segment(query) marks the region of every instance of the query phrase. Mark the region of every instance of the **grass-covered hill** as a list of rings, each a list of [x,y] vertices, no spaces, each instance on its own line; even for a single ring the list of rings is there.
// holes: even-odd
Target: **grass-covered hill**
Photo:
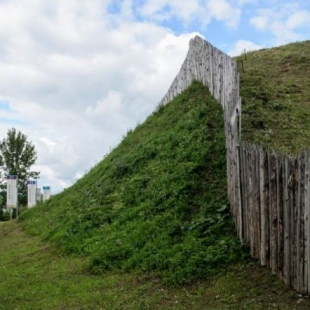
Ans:
[[[206,87],[196,82],[166,106],[160,108],[133,131],[129,131],[118,147],[73,186],[44,204],[38,206],[22,215],[23,225],[29,232],[39,235],[52,242],[64,252],[81,254],[90,257],[92,271],[99,272],[116,269],[151,271],[161,275],[168,283],[180,283],[207,276],[219,271],[219,269],[241,260],[244,255],[239,242],[235,236],[235,232],[227,201],[225,142],[222,108],[210,95]]]
[[[225,146],[222,109],[202,84],[195,83],[166,106],[162,107],[134,130],[129,131],[118,147],[74,185],[45,203],[23,213],[19,222],[0,223],[1,252],[0,271],[0,309],[217,309],[310,309],[310,299],[299,296],[262,268],[254,264],[245,264],[247,252],[235,237],[235,232],[227,201]],[[243,105],[242,138],[284,152],[295,153],[310,146],[310,41],[248,53],[237,58],[241,85],[240,91]],[[175,283],[192,282],[181,286],[166,286],[165,283]],[[19,223],[29,233],[38,236],[30,237],[21,230]]]
[[[240,94],[242,98],[242,135],[245,140],[267,146],[283,153],[296,153],[310,147],[310,41],[304,41],[274,48],[261,50],[247,53],[237,58],[239,72],[240,74]]]
[[[201,84],[196,82],[166,106],[160,108],[134,130],[128,132],[119,146],[72,187],[43,204],[23,214],[23,225],[28,231],[50,241],[63,252],[84,255],[90,258],[90,268],[94,273],[117,269],[127,271],[132,270],[153,271],[171,283],[185,282],[214,273],[224,267],[241,260],[246,255],[236,238],[227,200],[224,126],[221,106],[211,97],[207,89]],[[310,146],[310,41],[247,53],[237,58],[240,75],[240,91],[243,106],[242,127],[242,138],[280,151],[293,153]]]

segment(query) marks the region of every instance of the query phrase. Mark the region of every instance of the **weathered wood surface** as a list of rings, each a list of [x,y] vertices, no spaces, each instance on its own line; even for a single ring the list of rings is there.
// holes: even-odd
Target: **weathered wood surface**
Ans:
[[[189,50],[180,70],[166,94],[158,105],[164,105],[170,102],[174,97],[182,92],[195,80],[201,81],[204,85],[208,86],[211,93],[231,115],[237,104],[239,103],[236,99],[239,94],[238,74],[236,68],[236,62],[227,55],[200,37],[197,36],[190,41]]]
[[[243,231],[240,238],[249,244],[252,256],[259,259],[262,265],[269,267],[273,273],[279,276],[284,282],[293,287],[300,293],[309,294],[310,286],[309,262],[310,254],[310,205],[310,150],[303,152],[293,158],[276,154],[262,149],[256,146],[241,142],[238,151],[240,155],[240,179],[242,190],[240,199],[242,207],[242,222]]]

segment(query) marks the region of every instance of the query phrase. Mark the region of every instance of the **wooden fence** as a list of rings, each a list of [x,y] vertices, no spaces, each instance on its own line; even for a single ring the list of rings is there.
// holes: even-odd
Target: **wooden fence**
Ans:
[[[199,36],[191,40],[188,53],[177,76],[159,105],[166,104],[190,85],[193,80],[198,80],[209,87],[211,93],[223,107],[226,139],[227,163],[228,196],[238,235],[241,240],[249,244],[252,257],[259,259],[262,265],[267,266],[287,284],[291,286],[301,293],[310,294],[310,165],[310,150],[304,152],[293,158],[283,155],[278,155],[273,152],[265,150],[257,146],[247,144],[239,140],[241,107],[239,95],[239,79],[235,63],[230,57],[214,47]]]
[[[261,264],[271,268],[272,273],[278,275],[286,284],[290,285],[300,293],[309,294],[310,290],[310,223],[309,219],[310,209],[309,203],[310,199],[310,150],[305,151],[294,157],[279,155],[259,147],[241,142],[239,148],[240,170],[240,193],[241,199],[239,207],[241,214],[239,224],[242,228],[240,238],[249,244],[252,257],[260,259]]]

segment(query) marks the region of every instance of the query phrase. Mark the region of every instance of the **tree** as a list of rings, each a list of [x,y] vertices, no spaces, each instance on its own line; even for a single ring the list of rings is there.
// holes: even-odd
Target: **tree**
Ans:
[[[34,165],[37,158],[37,154],[34,146],[31,142],[27,141],[27,136],[23,134],[19,131],[17,132],[15,128],[8,129],[7,137],[0,142],[0,168],[1,194],[6,202],[6,175],[10,174],[14,175],[18,175],[18,201],[19,205],[25,206],[27,203],[27,180],[32,178],[36,180],[39,176],[39,172],[33,171],[31,170],[31,166]]]

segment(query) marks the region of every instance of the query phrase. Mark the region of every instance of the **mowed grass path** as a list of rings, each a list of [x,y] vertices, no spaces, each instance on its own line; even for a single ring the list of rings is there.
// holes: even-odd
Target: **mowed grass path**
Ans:
[[[87,259],[60,255],[56,250],[43,243],[36,237],[26,235],[17,222],[0,223],[0,242],[1,246],[0,275],[0,309],[162,309],[310,309],[310,299],[301,297],[280,282],[266,270],[252,263],[246,266],[235,266],[231,271],[224,271],[219,275],[211,279],[197,282],[191,285],[172,287],[167,287],[157,278],[151,275],[131,273],[126,274],[108,273],[94,276],[87,271]]]

